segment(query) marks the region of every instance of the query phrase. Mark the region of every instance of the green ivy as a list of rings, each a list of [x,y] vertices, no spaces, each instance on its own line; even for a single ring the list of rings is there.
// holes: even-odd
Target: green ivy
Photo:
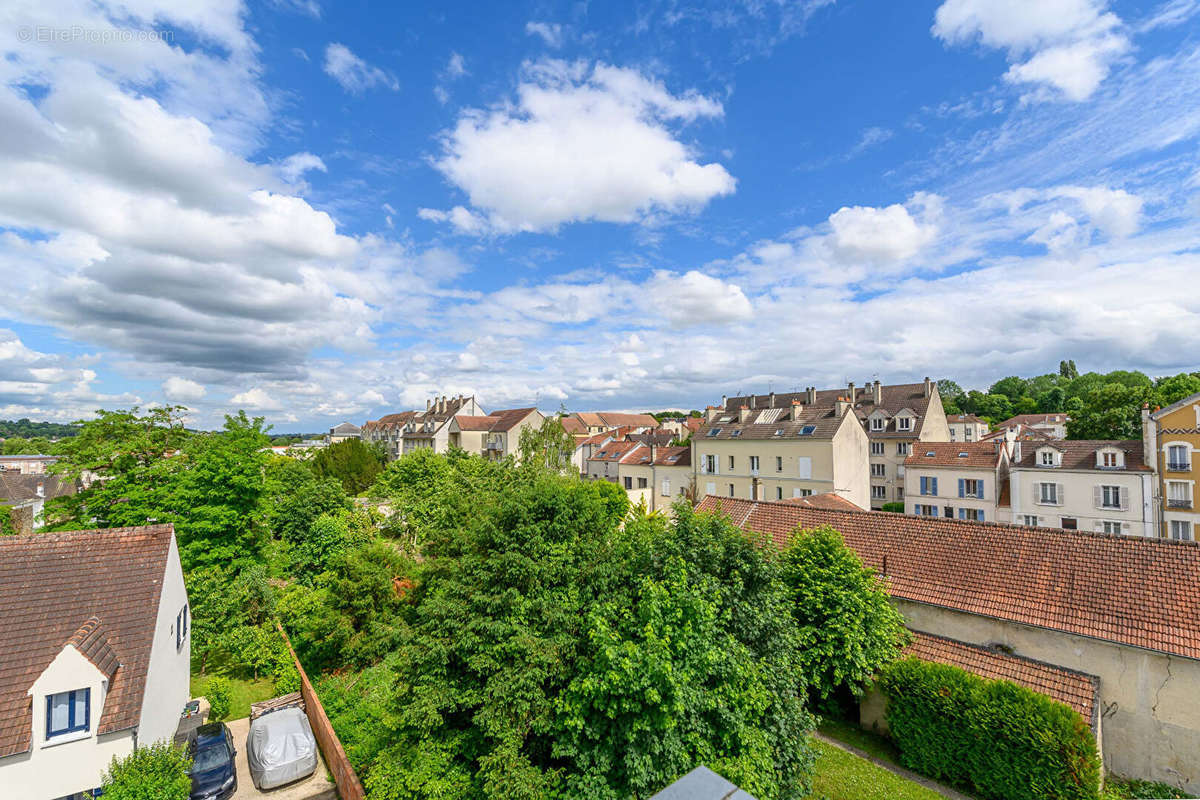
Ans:
[[[961,787],[984,800],[1093,800],[1100,795],[1101,764],[1093,734],[1081,715],[1067,706],[1031,690],[1007,681],[985,679],[959,668],[910,658],[890,664],[882,673],[877,685],[888,698],[886,718],[904,765],[924,775]]]

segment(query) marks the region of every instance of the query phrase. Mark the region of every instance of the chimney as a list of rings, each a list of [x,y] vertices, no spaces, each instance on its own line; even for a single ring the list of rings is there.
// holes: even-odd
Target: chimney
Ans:
[[[817,390],[813,387],[809,387],[806,389],[807,397],[807,404],[815,406],[817,402]]]
[[[722,395],[720,408],[725,409],[727,406],[727,399],[726,395]]]
[[[427,415],[429,413],[432,405],[432,400],[427,398],[426,411]]]
[[[447,396],[441,396],[441,400],[440,413],[445,413],[447,405]]]
[[[706,423],[712,423],[717,418],[724,407],[720,408],[710,405],[706,407]]]
[[[44,482],[37,482],[36,492],[37,496],[41,498],[45,496],[45,491]]]
[[[743,404],[740,408],[739,413],[739,422],[744,423],[749,416],[750,412],[749,407]]]
[[[847,398],[852,405],[856,399],[854,382],[848,382],[848,391]]]
[[[769,394],[769,408],[774,408],[776,403],[775,404],[776,398],[775,394],[772,390]]]
[[[797,421],[799,420],[803,412],[804,406],[799,400],[793,400],[791,404],[791,416],[792,420]]]
[[[882,386],[879,380],[875,380],[872,385],[873,401],[876,406],[882,405]]]
[[[836,403],[836,409],[837,417],[840,418],[844,417],[851,407],[851,402],[844,397],[838,397]]]
[[[650,446],[650,463],[652,467],[655,464],[657,452],[657,449],[653,439],[651,439]]]
[[[1144,464],[1153,472],[1157,471],[1158,463],[1157,454],[1158,450],[1157,439],[1157,427],[1151,417],[1151,412],[1148,403],[1144,403],[1141,410],[1141,420]]]
[[[925,397],[929,397],[932,395],[933,387],[933,383],[929,377],[924,377],[924,393]]]
[[[756,408],[756,396],[752,394],[749,399],[749,405],[751,409]]]

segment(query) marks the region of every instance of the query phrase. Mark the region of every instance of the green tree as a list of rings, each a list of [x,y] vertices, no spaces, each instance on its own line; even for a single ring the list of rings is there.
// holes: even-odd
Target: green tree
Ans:
[[[102,779],[105,800],[188,800],[191,789],[191,779],[189,774],[191,760],[186,751],[165,742],[159,742],[144,745],[121,759],[114,757]]]
[[[1066,360],[1060,361],[1059,370],[1059,375],[1069,380],[1077,378],[1079,374],[1076,366],[1074,360]]]
[[[894,660],[909,639],[902,617],[891,604],[883,583],[844,543],[840,533],[826,526],[807,531],[797,531],[781,554],[783,581],[788,588],[792,615],[798,627],[802,669],[816,698],[827,701],[843,688],[860,695],[867,682],[884,666]]]
[[[332,478],[339,481],[347,494],[357,495],[371,487],[384,467],[384,461],[380,450],[371,446],[357,438],[351,438],[319,450],[309,463],[313,472],[320,478]]]
[[[1133,387],[1117,382],[1111,382],[1091,390],[1083,400],[1082,409],[1073,414],[1067,425],[1067,439],[1139,439],[1141,435],[1141,407],[1149,393],[1148,387]]]
[[[210,720],[219,721],[226,719],[230,711],[232,696],[231,684],[226,678],[219,676],[209,677],[205,690],[205,697],[210,705]]]
[[[273,456],[267,461],[263,502],[266,520],[273,536],[282,541],[297,543],[306,539],[312,522],[322,515],[350,508],[352,504],[338,479],[330,477],[320,478],[306,464],[295,459],[281,456]]]
[[[528,468],[547,471],[556,474],[568,474],[575,471],[572,462],[575,446],[574,437],[565,430],[560,420],[556,417],[546,417],[538,428],[526,427],[520,433],[518,448],[520,463]]]
[[[1016,401],[1027,394],[1028,382],[1024,379],[1017,376],[1011,376],[1002,379],[993,384],[989,390],[989,394],[996,395],[1003,395],[1011,401]]]

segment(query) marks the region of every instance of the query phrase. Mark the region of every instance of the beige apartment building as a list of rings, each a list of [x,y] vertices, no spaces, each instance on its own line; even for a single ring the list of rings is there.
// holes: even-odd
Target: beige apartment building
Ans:
[[[439,453],[447,452],[450,441],[449,421],[457,415],[486,416],[473,396],[458,395],[454,397],[443,396],[427,401],[426,412],[408,411],[387,415],[376,420],[366,422],[361,430],[361,438],[368,443],[382,442],[389,460],[393,460],[406,453],[423,448],[430,448]]]
[[[999,502],[1007,477],[1008,457],[1004,442],[1000,440],[980,442],[921,443],[906,460],[904,476],[907,513],[923,516],[950,518],[968,521],[1000,521]]]
[[[1157,474],[1154,485],[1156,507],[1160,507],[1159,528],[1162,537],[1193,542],[1197,537],[1197,527],[1200,523],[1200,510],[1197,505],[1197,484],[1200,480],[1200,394],[1195,394],[1152,413],[1148,408],[1143,408],[1143,457],[1148,464],[1155,465]]]
[[[955,415],[947,415],[947,421],[949,432],[950,442],[968,442],[979,441],[989,433],[989,426],[987,422],[972,414],[959,414]]]
[[[1155,472],[1144,462],[1143,443],[1135,440],[1065,440],[1034,443],[1018,441],[1012,443],[1008,502],[1011,521],[1016,524],[1114,534],[1156,537]]]
[[[868,471],[869,501],[863,507],[880,508],[887,502],[904,502],[904,462],[919,442],[945,442],[950,440],[949,428],[936,383],[928,377],[922,383],[885,385],[876,380],[859,387],[850,382],[845,389],[827,390],[807,389],[803,392],[736,397],[724,400],[723,407],[727,412],[736,412],[743,404],[753,411],[769,406],[786,406],[794,400],[808,406],[832,406],[841,399],[850,398],[852,414],[861,424],[869,440]]]
[[[791,396],[784,405],[776,395],[748,398],[736,408],[709,408],[703,425],[693,438],[691,457],[698,493],[750,499],[786,499],[824,493],[835,493],[864,509],[869,505],[868,456],[869,442],[849,400],[843,396],[826,405],[807,404],[798,396]]]
[[[647,510],[671,514],[671,505],[681,497],[688,497],[693,478],[690,446],[659,446],[637,443],[636,447],[629,450],[620,460],[618,466],[618,482],[626,490],[632,504],[644,503]]]
[[[449,421],[449,445],[494,460],[501,460],[510,454],[519,459],[519,444],[521,432],[527,428],[538,429],[546,418],[534,407],[495,411],[485,416],[457,415]]]

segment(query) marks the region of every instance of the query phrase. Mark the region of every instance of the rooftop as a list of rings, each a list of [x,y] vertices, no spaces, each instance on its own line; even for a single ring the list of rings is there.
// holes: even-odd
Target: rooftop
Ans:
[[[918,442],[913,445],[911,454],[905,459],[905,467],[936,467],[994,469],[1000,461],[1002,449],[1001,444],[1002,440],[987,440],[976,442]]]
[[[1143,444],[1140,440],[1050,440],[1043,442],[1031,443],[1026,446],[1021,447],[1020,458],[1013,460],[1012,468],[1046,469],[1037,465],[1037,451],[1048,446],[1061,453],[1061,464],[1055,469],[1062,470],[1080,470],[1129,471],[1147,472],[1151,469],[1144,463]],[[1106,448],[1115,449],[1124,453],[1124,468],[1101,468],[1097,466],[1096,452]]]

